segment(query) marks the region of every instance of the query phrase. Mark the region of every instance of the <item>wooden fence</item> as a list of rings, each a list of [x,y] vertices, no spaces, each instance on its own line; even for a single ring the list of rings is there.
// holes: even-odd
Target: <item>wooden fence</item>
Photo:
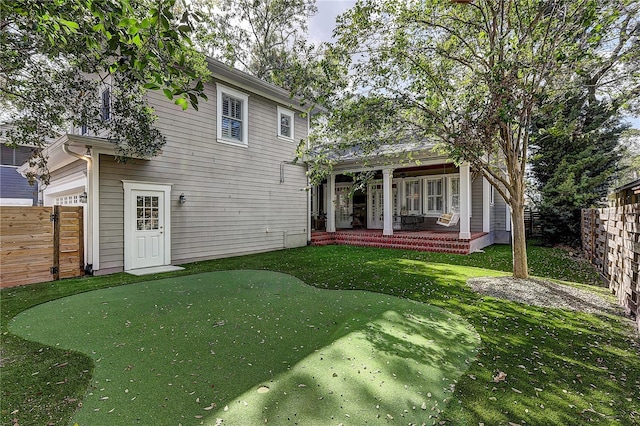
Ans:
[[[524,217],[525,225],[525,230],[527,238],[536,237],[540,237],[542,234],[541,218],[540,214],[537,210],[533,210],[529,207],[525,207]]]
[[[640,204],[631,204],[623,206],[601,209],[582,209],[582,242],[585,255],[609,283],[609,287],[617,296],[619,304],[624,307],[628,314],[634,316],[640,326],[640,274],[639,270],[640,260]]]
[[[83,207],[55,206],[53,207],[0,207],[0,289],[19,285],[50,281],[62,278],[82,276],[84,269]]]

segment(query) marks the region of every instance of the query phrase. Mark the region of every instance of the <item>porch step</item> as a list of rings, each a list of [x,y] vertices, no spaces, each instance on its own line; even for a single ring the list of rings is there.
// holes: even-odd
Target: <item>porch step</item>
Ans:
[[[311,244],[317,246],[321,246],[333,244],[385,248],[449,253],[454,254],[470,254],[470,242],[458,240],[456,234],[436,234],[432,233],[420,235],[420,233],[399,233],[392,236],[384,236],[380,233],[362,232],[337,232],[333,233],[321,232],[313,232]]]
[[[335,234],[326,232],[313,232],[311,239],[311,245],[319,246],[335,244]]]

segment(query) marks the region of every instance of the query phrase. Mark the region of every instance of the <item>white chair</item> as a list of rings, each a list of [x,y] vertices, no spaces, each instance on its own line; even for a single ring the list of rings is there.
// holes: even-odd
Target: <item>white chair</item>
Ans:
[[[448,227],[456,225],[459,221],[459,213],[451,212],[453,213],[444,213],[440,216],[436,222],[439,225],[443,226]]]

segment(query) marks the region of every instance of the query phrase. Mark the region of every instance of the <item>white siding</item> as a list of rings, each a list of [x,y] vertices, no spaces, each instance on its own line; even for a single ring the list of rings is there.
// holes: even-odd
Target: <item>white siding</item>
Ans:
[[[483,177],[479,176],[472,181],[471,185],[472,201],[471,199],[472,216],[470,220],[470,228],[471,232],[482,232],[483,226],[483,189],[482,178]]]
[[[122,268],[124,251],[123,191],[122,180],[131,180],[173,184],[171,198],[172,263],[177,264],[195,260],[274,250],[289,246],[306,244],[307,210],[306,175],[303,167],[284,164],[284,183],[280,183],[280,162],[294,160],[297,143],[277,138],[277,104],[249,92],[249,148],[227,145],[216,141],[216,97],[214,85],[207,85],[208,101],[200,101],[199,112],[190,107],[186,112],[156,92],[149,95],[159,117],[157,126],[168,139],[161,154],[151,160],[133,160],[123,165],[106,156],[100,156],[100,269]],[[307,120],[296,114],[296,141],[307,137]],[[178,198],[184,192],[186,204],[180,204]]]
[[[87,172],[87,162],[79,159],[54,171],[50,172],[50,181],[53,185],[54,182],[79,172]]]
[[[492,214],[491,227],[491,231],[494,235],[494,242],[498,244],[510,244],[511,233],[505,230],[508,228],[506,223],[507,219],[506,211],[507,207],[505,202],[496,190],[495,195],[495,202],[491,209]]]

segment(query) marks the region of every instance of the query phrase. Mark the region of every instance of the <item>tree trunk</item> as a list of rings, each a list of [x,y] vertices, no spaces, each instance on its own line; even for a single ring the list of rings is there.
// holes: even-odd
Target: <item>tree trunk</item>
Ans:
[[[512,202],[510,207],[511,211],[512,229],[511,227],[512,237],[513,273],[513,278],[528,278],[529,276],[528,270],[524,216],[524,202]]]

